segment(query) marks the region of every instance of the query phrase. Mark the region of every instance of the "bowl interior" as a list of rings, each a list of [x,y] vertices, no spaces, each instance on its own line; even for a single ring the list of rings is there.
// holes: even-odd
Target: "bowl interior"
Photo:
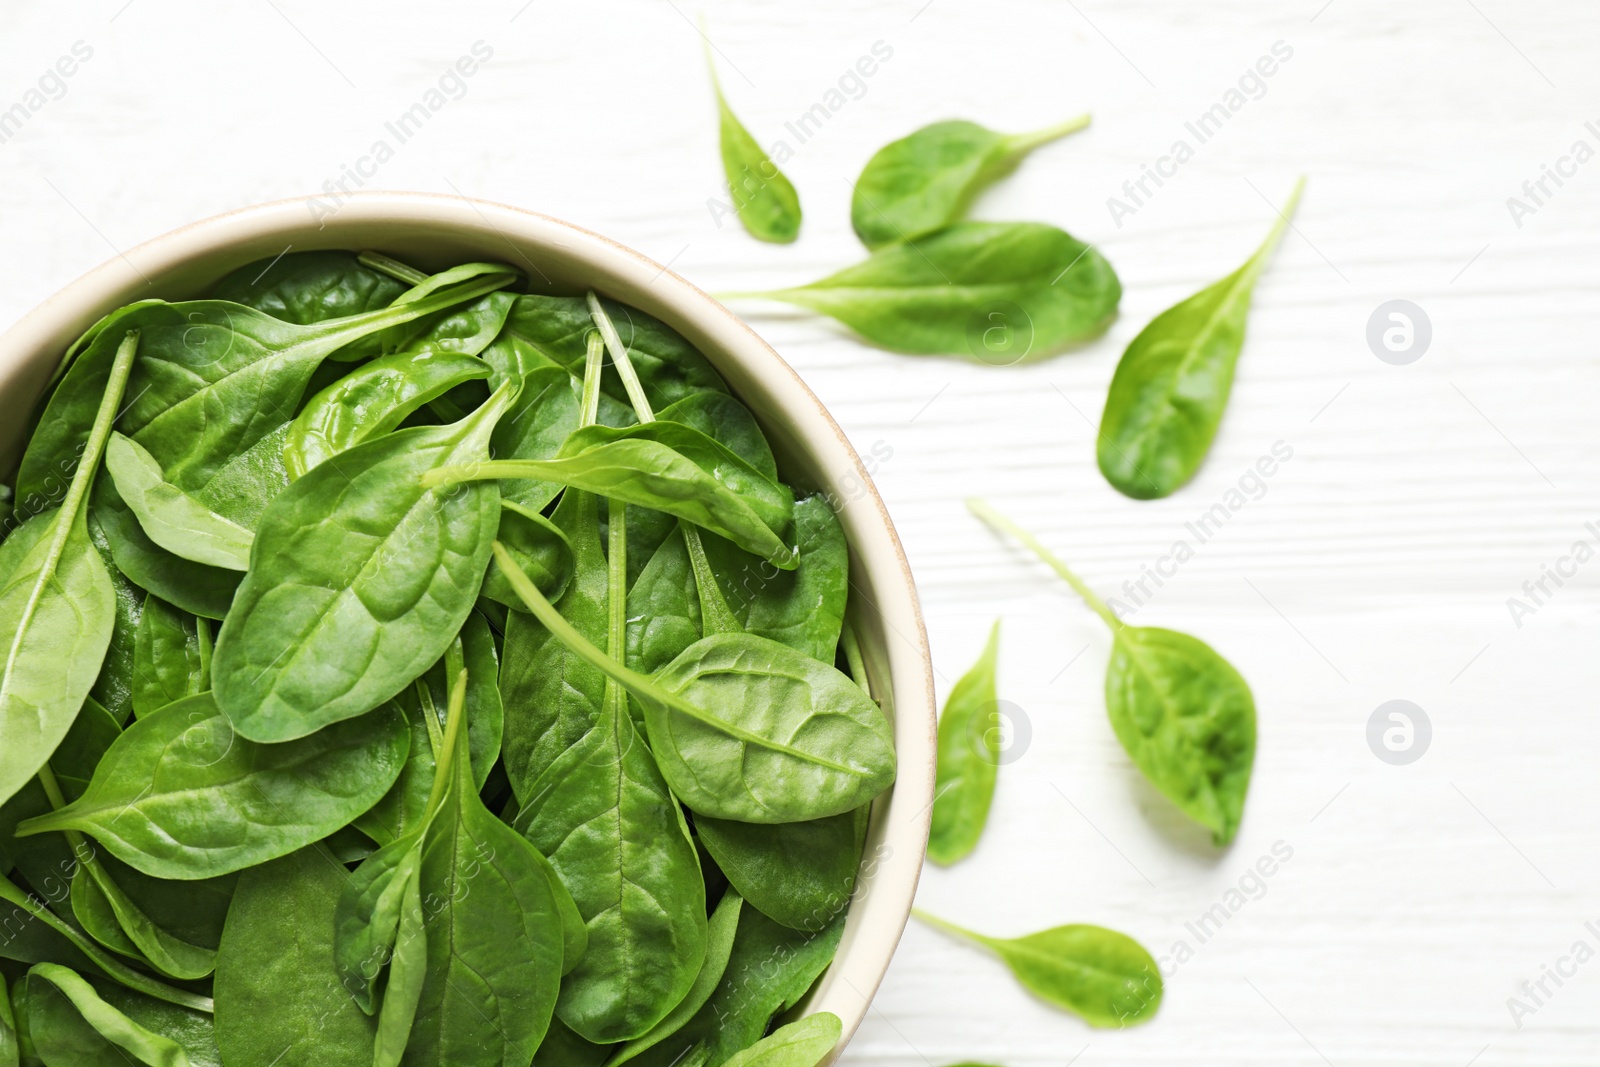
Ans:
[[[288,252],[335,248],[379,250],[427,270],[473,260],[499,260],[526,272],[532,289],[576,293],[591,288],[668,322],[701,350],[761,423],[789,481],[829,496],[852,548],[849,616],[861,640],[872,688],[895,727],[899,779],[876,804],[853,902],[836,960],[799,1011],[830,1010],[842,1019],[846,1041],[862,1020],[903,930],[920,871],[933,798],[934,693],[926,637],[909,568],[885,509],[860,459],[825,409],[788,365],[741,321],[688,282],[628,248],[556,220],[500,205],[422,194],[369,193],[352,196],[330,215],[327,199],[310,198],[255,207],[194,224],[126,252],[61,290],[0,338],[0,472],[13,469],[27,430],[27,415],[66,347],[101,315],[123,304],[150,296],[173,300],[196,297],[234,268]]]

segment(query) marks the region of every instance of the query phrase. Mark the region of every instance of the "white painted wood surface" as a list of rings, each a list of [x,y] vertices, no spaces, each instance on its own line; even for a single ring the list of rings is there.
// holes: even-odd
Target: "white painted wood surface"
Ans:
[[[799,283],[860,255],[848,225],[849,184],[872,149],[928,120],[959,116],[1022,130],[1092,109],[1093,129],[1046,150],[976,207],[982,217],[1050,220],[1102,246],[1126,284],[1122,317],[1104,340],[1050,362],[1007,370],[879,353],[809,315],[750,306],[751,320],[810,381],[864,453],[883,454],[877,476],[920,581],[943,693],[976,654],[992,617],[1005,617],[1001,694],[1026,712],[1030,747],[1005,768],[989,833],[972,860],[924,878],[925,907],[1000,934],[1083,920],[1128,930],[1159,954],[1183,938],[1197,951],[1171,978],[1159,1018],[1135,1032],[1095,1032],[1028,999],[992,961],[913,926],[846,1063],[909,1067],[975,1060],[1021,1067],[1051,1064],[1593,1064],[1600,1055],[1600,960],[1584,964],[1517,1026],[1506,1002],[1581,941],[1600,951],[1598,842],[1600,562],[1591,562],[1518,628],[1505,603],[1600,521],[1599,408],[1600,161],[1583,163],[1519,228],[1505,204],[1600,121],[1600,8],[1573,0],[1372,1],[940,0],[706,5],[731,104],[765,142],[817,102],[879,41],[894,53],[786,164],[808,212],[796,247],[763,247],[706,210],[719,185],[712,106],[686,1],[311,4],[307,0],[10,2],[0,43],[0,109],[43,102],[0,148],[0,320],[7,322],[115,251],[199,217],[337,181],[478,40],[494,54],[364,185],[463,193],[522,205],[591,227],[648,253],[711,290]],[[1138,780],[1105,723],[1100,686],[1108,635],[1062,586],[966,516],[961,498],[980,492],[1044,536],[1108,595],[1152,564],[1278,440],[1294,454],[1137,616],[1208,639],[1249,677],[1260,705],[1261,743],[1246,822],[1235,846],[1219,855]],[[1229,415],[1206,468],[1167,502],[1134,504],[1109,490],[1092,465],[1093,430],[1120,349],[1155,312],[1239,264],[1300,172],[1311,176],[1301,215],[1261,284]],[[1146,205],[1117,226],[1105,204],[1281,40],[1294,54]],[[1415,300],[1433,321],[1433,347],[1413,366],[1380,363],[1363,338],[1371,311],[1394,297]],[[1431,749],[1410,767],[1380,763],[1364,740],[1369,714],[1393,697],[1416,701],[1434,724]],[[1185,930],[1281,840],[1294,855],[1204,946]],[[93,50],[56,99],[26,93],[79,40]]]

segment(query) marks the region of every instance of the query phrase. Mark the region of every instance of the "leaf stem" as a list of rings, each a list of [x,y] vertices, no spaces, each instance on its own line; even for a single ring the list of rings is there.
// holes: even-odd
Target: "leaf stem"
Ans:
[[[972,513],[998,531],[1009,534],[1035,553],[1074,589],[1089,607],[1099,615],[1114,633],[1124,625],[1103,600],[1033,535],[1004,516],[982,499],[970,498],[967,504]]]
[[[602,358],[604,353],[603,339],[596,334],[591,334],[588,339],[583,380],[580,417],[580,428],[593,425],[597,423],[603,365]]]
[[[1010,135],[1006,138],[1009,151],[1014,155],[1022,156],[1043,145],[1062,138],[1086,128],[1091,124],[1092,118],[1091,114],[1087,112],[1061,122],[1035,131]]]
[[[1252,274],[1258,274],[1265,261],[1275,248],[1290,225],[1301,199],[1307,178],[1303,175],[1297,179],[1289,199],[1278,213],[1278,217],[1266,238],[1251,258]]]
[[[917,907],[912,907],[911,914],[920,921],[951,936],[987,947],[991,945],[992,939],[933,915]]]
[[[597,328],[628,395],[637,417],[642,424],[654,421],[655,417],[638,375],[609,315],[605,310],[594,291],[589,290],[586,297],[592,320]]]
[[[845,619],[842,624],[841,633],[841,640],[852,679],[872,699],[872,692],[865,666],[858,636],[849,620]]]
[[[357,259],[363,265],[387,275],[392,278],[413,287],[420,284],[427,279],[428,275],[398,260],[379,252],[368,250],[358,254]]]

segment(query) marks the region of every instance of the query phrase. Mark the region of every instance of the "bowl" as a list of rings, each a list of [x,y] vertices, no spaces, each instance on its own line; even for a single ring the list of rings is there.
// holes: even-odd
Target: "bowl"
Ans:
[[[430,270],[469,260],[500,260],[526,272],[533,288],[567,291],[596,290],[662,319],[698,347],[762,424],[787,479],[830,496],[851,548],[849,616],[859,636],[872,689],[893,723],[898,757],[898,780],[875,804],[856,892],[835,961],[797,1012],[832,1011],[844,1023],[841,1050],[862,1021],[902,934],[920,874],[933,802],[935,708],[930,656],[913,578],[892,522],[860,459],[835,421],[792,368],[742,321],[691,283],[632,249],[560,220],[504,205],[431,194],[361,192],[337,202],[313,196],[259,205],[191,224],[133,248],[69,284],[0,336],[0,467],[11,473],[24,443],[28,413],[66,347],[103,313],[140,298],[184,299],[197,297],[234,268],[293,250],[376,249]]]

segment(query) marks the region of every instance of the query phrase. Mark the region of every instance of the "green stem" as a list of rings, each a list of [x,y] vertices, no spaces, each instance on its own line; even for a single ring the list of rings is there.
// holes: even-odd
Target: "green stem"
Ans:
[[[1010,153],[1018,157],[1023,156],[1043,145],[1062,138],[1088,127],[1091,122],[1091,114],[1085,113],[1051,126],[1034,131],[1010,135],[1006,137],[1007,148]]]
[[[654,422],[655,416],[627,350],[623,344],[608,313],[604,309],[593,290],[587,292],[587,303],[593,320],[620,376],[638,419],[642,423]]]
[[[598,334],[591,334],[588,338],[584,371],[580,415],[580,428],[593,425],[597,423],[603,365],[604,341]]]
[[[431,690],[425,680],[419,678],[414,684],[422,714],[430,736],[430,743],[437,767],[441,758],[444,744],[444,736],[438,711],[433,699]]]
[[[197,617],[196,622],[197,640],[200,663],[200,692],[210,691],[211,685],[210,678],[213,647],[209,620]]]
[[[1266,238],[1253,255],[1250,261],[1252,274],[1258,274],[1265,262],[1277,245],[1288,228],[1300,202],[1306,182],[1306,177],[1302,175],[1297,181],[1288,200]]]
[[[872,693],[858,637],[851,623],[847,619],[842,623],[841,639],[852,678],[871,699]]]
[[[123,964],[93,941],[57,916],[6,878],[0,876],[0,899],[19,907],[67,939],[108,976],[126,987],[167,1002],[209,1014],[215,1009],[212,999],[166,985]]]
[[[394,279],[413,287],[425,281],[429,275],[382,253],[368,250],[359,254],[357,258],[361,264],[385,274]]]
[[[992,939],[933,915],[919,908],[913,907],[910,913],[920,921],[953,937],[989,947]]]
[[[1101,598],[1034,536],[1001,514],[980,498],[970,498],[967,504],[972,513],[995,529],[1014,537],[1038,556],[1072,587],[1090,608],[1096,612],[1115,633],[1124,625]]]
[[[389,327],[403,324],[427,315],[454,307],[503,288],[514,280],[515,274],[490,274],[431,294],[420,299],[339,319],[326,320],[315,328],[327,329],[324,338],[337,341],[337,347]]]

